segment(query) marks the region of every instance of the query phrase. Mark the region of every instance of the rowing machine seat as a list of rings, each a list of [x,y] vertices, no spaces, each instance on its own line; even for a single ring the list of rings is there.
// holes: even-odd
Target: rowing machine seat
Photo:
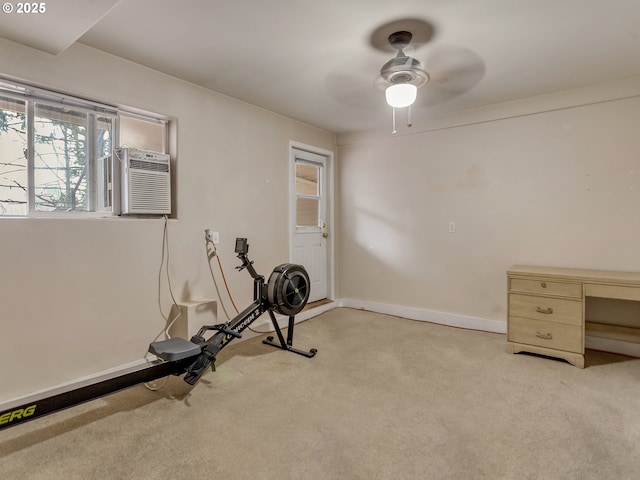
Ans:
[[[176,337],[161,341],[151,343],[149,347],[148,351],[165,361],[170,362],[181,360],[187,358],[196,356],[201,353],[201,347],[185,339]]]

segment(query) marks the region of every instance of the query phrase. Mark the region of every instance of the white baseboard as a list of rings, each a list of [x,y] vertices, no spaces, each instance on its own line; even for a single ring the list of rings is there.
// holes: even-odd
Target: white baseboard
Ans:
[[[400,306],[360,300],[344,298],[337,301],[337,306],[367,310],[379,313],[397,316],[414,320],[422,321],[455,327],[497,333],[506,334],[507,328],[506,322],[437,311]]]
[[[4,410],[27,403],[60,394],[105,380],[140,370],[151,365],[151,362],[145,359],[140,359],[132,362],[85,376],[47,388],[39,390],[27,395],[0,402],[0,410]]]
[[[335,306],[368,310],[373,312],[397,316],[414,320],[423,321],[455,327],[503,334],[507,334],[507,326],[506,322],[424,309],[413,308],[360,300],[345,298],[334,302]],[[640,358],[640,344],[598,337],[594,337],[587,335],[585,339],[586,348],[608,352]]]

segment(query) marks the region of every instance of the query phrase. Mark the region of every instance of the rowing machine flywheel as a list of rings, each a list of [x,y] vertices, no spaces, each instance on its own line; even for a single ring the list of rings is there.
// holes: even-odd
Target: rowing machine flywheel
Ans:
[[[308,301],[310,290],[310,280],[305,268],[301,265],[286,263],[288,264],[282,264],[275,268],[269,277],[267,291],[267,298],[273,309],[284,315],[291,316],[295,315],[301,311]]]

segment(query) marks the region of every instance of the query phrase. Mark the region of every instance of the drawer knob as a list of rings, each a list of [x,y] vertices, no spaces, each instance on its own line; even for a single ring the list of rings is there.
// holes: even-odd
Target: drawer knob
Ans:
[[[551,314],[553,313],[553,309],[550,307],[543,309],[540,307],[536,307],[536,312],[543,314]]]
[[[547,340],[551,340],[553,336],[552,333],[549,333],[543,334],[539,332],[536,332],[536,337]]]
[[[542,282],[541,285],[542,288],[547,288],[547,286],[546,282]]]

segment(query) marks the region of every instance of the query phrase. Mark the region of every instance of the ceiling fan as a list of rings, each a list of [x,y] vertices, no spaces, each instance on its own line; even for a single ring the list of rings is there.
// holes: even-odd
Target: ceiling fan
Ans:
[[[397,50],[396,56],[392,59],[384,64],[380,71],[380,78],[384,85],[386,85],[385,92],[387,103],[391,106],[397,108],[408,107],[414,103],[417,96],[417,89],[429,81],[429,74],[424,70],[420,61],[405,54],[404,49],[410,45],[413,35],[407,31],[397,31],[388,36],[388,40],[391,47]]]
[[[378,86],[385,89],[385,97],[388,105],[392,107],[393,125],[393,133],[396,134],[396,108],[407,108],[407,125],[411,128],[411,106],[417,98],[417,89],[427,83],[430,79],[429,74],[424,70],[420,61],[404,53],[404,49],[410,45],[413,35],[408,31],[402,30],[391,33],[388,37],[388,44],[397,51],[396,56],[384,64],[380,71],[380,76],[377,82]]]
[[[393,132],[397,134],[395,124],[396,110],[406,111],[408,127],[412,125],[412,115],[421,120],[447,111],[447,103],[465,94],[481,81],[485,72],[484,60],[471,49],[446,42],[444,32],[437,31],[436,25],[430,21],[418,18],[401,18],[378,26],[366,34],[366,44],[374,52],[346,59],[328,75],[327,85],[330,95],[340,103],[354,109],[365,110],[370,115],[381,111],[381,104],[391,106],[394,121]],[[409,92],[409,99],[400,101],[395,94],[401,95],[402,90]]]

